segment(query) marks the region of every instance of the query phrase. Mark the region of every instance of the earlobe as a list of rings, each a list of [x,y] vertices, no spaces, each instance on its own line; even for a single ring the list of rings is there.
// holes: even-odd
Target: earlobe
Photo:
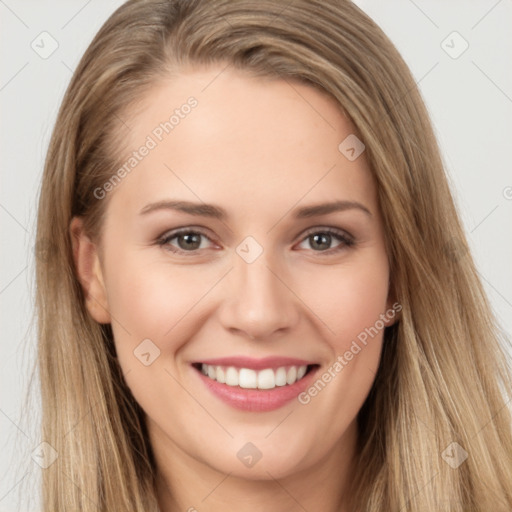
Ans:
[[[70,233],[72,241],[74,262],[76,275],[80,283],[84,294],[86,307],[93,319],[99,323],[106,324],[111,322],[111,318],[109,310],[106,289],[104,282],[97,246],[90,239],[85,233],[82,219],[78,217],[74,217],[70,225]]]

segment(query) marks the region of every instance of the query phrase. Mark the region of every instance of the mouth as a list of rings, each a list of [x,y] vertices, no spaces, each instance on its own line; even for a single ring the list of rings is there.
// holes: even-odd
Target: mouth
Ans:
[[[201,363],[199,362],[191,364],[195,369],[211,380],[230,387],[242,389],[272,390],[276,388],[291,386],[303,379],[317,368],[319,364],[285,365],[274,367],[268,367],[259,369],[215,364]]]
[[[321,365],[300,359],[280,357],[272,357],[261,359],[256,359],[244,357],[229,357],[195,362],[191,365],[194,372],[210,394],[231,407],[242,411],[259,412],[264,412],[276,410],[291,402],[313,382],[314,377]]]

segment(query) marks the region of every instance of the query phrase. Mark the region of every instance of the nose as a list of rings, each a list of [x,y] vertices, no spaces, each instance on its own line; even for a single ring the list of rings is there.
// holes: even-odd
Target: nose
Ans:
[[[247,336],[251,339],[268,340],[278,334],[282,335],[291,330],[297,325],[300,317],[300,302],[289,283],[290,279],[285,271],[269,261],[265,252],[254,262],[248,263],[237,255],[234,256],[234,267],[226,277],[223,290],[224,297],[220,308],[219,317],[224,328],[235,334]]]

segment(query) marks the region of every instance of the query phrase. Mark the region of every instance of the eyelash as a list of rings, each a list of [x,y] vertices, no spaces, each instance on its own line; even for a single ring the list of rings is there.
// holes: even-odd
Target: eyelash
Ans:
[[[339,246],[323,251],[312,251],[321,254],[334,254],[344,249],[349,248],[355,245],[355,240],[348,234],[340,230],[332,228],[312,228],[306,232],[300,243],[304,242],[306,240],[311,236],[315,234],[324,234],[332,236],[341,242]],[[198,253],[199,249],[188,251],[183,250],[169,244],[170,241],[184,234],[191,234],[203,236],[209,240],[212,241],[210,237],[201,231],[188,228],[184,228],[165,234],[157,240],[156,244],[162,247],[169,246],[165,249],[177,254],[184,254],[195,255]]]

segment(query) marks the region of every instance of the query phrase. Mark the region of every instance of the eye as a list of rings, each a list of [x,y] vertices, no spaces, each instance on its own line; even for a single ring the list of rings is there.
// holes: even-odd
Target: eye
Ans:
[[[190,228],[185,228],[165,234],[156,241],[158,245],[164,247],[174,253],[183,254],[187,253],[192,254],[197,253],[199,250],[208,248],[208,241],[213,243],[210,237],[200,231],[194,230]],[[309,243],[312,250],[318,253],[332,253],[340,251],[355,244],[353,237],[345,232],[334,228],[315,228],[308,232],[299,245],[300,247],[305,243]],[[336,246],[332,247],[332,242],[337,242]]]
[[[158,245],[163,246],[172,251],[178,253],[193,252],[205,248],[204,239],[211,241],[209,237],[203,233],[186,228],[182,230],[176,231],[166,234],[157,241]],[[172,242],[176,239],[176,243]]]
[[[349,235],[343,231],[331,228],[323,228],[325,229],[314,228],[315,230],[308,233],[300,244],[309,243],[313,251],[318,252],[336,252],[352,246],[354,245],[354,239]],[[334,247],[330,247],[334,240],[339,243]]]

